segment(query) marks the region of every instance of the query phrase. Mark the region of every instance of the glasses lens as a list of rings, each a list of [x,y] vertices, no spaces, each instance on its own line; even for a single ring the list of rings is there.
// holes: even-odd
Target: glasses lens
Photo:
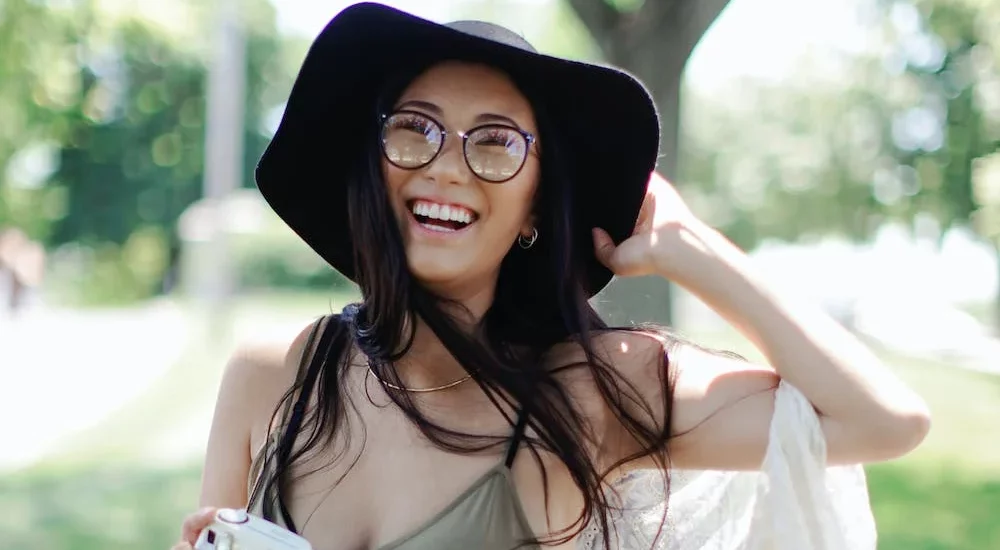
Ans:
[[[525,138],[520,132],[513,128],[502,126],[481,127],[470,133],[466,142],[466,149],[465,153],[470,167],[477,176],[487,181],[498,182],[504,181],[512,178],[519,172],[525,160],[527,152],[527,142]]]
[[[436,156],[442,145],[443,138],[441,128],[433,121],[427,117],[414,113],[396,113],[385,120],[382,132],[382,141],[384,153],[389,162],[401,168],[416,168],[426,165]]]

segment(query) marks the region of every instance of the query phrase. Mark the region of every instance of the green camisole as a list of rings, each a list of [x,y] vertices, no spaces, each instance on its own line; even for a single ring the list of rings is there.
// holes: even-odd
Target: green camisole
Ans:
[[[411,533],[377,549],[379,550],[513,550],[517,548],[536,550],[538,545],[521,545],[535,536],[527,520],[516,491],[510,469],[525,431],[526,422],[523,414],[518,420],[503,462],[490,469],[440,512]],[[270,438],[266,449],[253,460],[249,478],[250,494],[249,513],[263,517],[262,498],[255,498],[258,481],[265,464],[264,456],[271,456],[277,442],[276,438]],[[325,361],[317,359],[327,354],[321,352],[336,346],[330,333],[337,332],[326,327],[307,369],[299,368],[299,376],[305,375],[304,388],[314,387],[309,378],[314,378]],[[266,518],[294,532],[296,527],[283,519],[291,517],[280,501],[281,513],[272,518]],[[285,410],[291,413],[290,422],[283,424],[294,433],[301,423],[301,414],[296,415],[295,410],[302,410],[301,405]],[[301,404],[307,403],[308,391],[303,391],[297,400]],[[327,325],[337,324],[338,319],[333,319]]]

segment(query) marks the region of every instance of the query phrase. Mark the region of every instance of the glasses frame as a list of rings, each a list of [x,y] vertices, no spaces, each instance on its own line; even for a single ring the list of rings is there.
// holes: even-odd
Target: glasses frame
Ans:
[[[402,109],[386,114],[379,115],[380,122],[379,143],[383,156],[391,165],[404,170],[417,170],[427,167],[437,159],[445,148],[449,134],[453,133],[461,138],[461,149],[463,159],[467,167],[473,175],[485,182],[497,184],[508,182],[517,176],[522,170],[536,140],[535,135],[514,125],[499,123],[489,123],[477,125],[463,132],[457,131],[449,132],[441,122],[426,113],[414,110]],[[492,128],[501,128],[507,130],[513,130],[525,140],[525,152],[518,167],[511,176],[499,180],[489,179],[479,175],[473,168],[469,160],[467,147],[469,135],[481,130]],[[386,124],[390,118],[401,114],[419,116],[429,121],[436,126],[442,136],[440,145],[432,157],[426,162],[417,166],[401,166],[390,159],[386,150]]]

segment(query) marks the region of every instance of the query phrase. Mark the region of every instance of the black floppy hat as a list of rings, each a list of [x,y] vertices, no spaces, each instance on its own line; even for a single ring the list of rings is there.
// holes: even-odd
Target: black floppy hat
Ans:
[[[364,3],[350,6],[334,17],[312,44],[294,84],[277,131],[258,163],[255,176],[259,191],[280,218],[338,272],[351,279],[355,278],[354,250],[348,222],[347,189],[348,168],[367,145],[360,138],[366,126],[377,124],[377,100],[390,75],[406,69],[449,59],[475,60],[509,73],[516,82],[533,81],[533,101],[543,103],[546,112],[561,134],[562,155],[573,168],[574,232],[592,250],[591,227],[603,227],[617,244],[631,235],[641,206],[650,174],[655,169],[659,144],[659,118],[651,96],[638,80],[619,69],[542,55],[514,31],[478,20],[438,24],[380,4]],[[586,259],[585,291],[589,297],[600,291],[614,275],[591,254]],[[549,257],[537,250],[527,250],[528,259],[517,263],[527,281],[549,267]]]

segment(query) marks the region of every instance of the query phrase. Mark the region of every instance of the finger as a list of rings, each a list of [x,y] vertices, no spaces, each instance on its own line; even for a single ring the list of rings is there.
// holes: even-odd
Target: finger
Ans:
[[[170,550],[194,550],[191,544],[185,541],[176,544],[172,546]]]
[[[594,249],[595,255],[600,262],[606,267],[613,269],[611,260],[615,250],[616,246],[613,240],[605,230],[598,228],[592,230],[594,245]]]
[[[182,541],[192,545],[196,542],[200,532],[214,521],[217,508],[209,507],[200,510],[186,517],[183,523],[182,532]]]
[[[653,192],[647,192],[640,209],[632,234],[634,235],[648,231],[651,227],[655,210],[656,196]]]

